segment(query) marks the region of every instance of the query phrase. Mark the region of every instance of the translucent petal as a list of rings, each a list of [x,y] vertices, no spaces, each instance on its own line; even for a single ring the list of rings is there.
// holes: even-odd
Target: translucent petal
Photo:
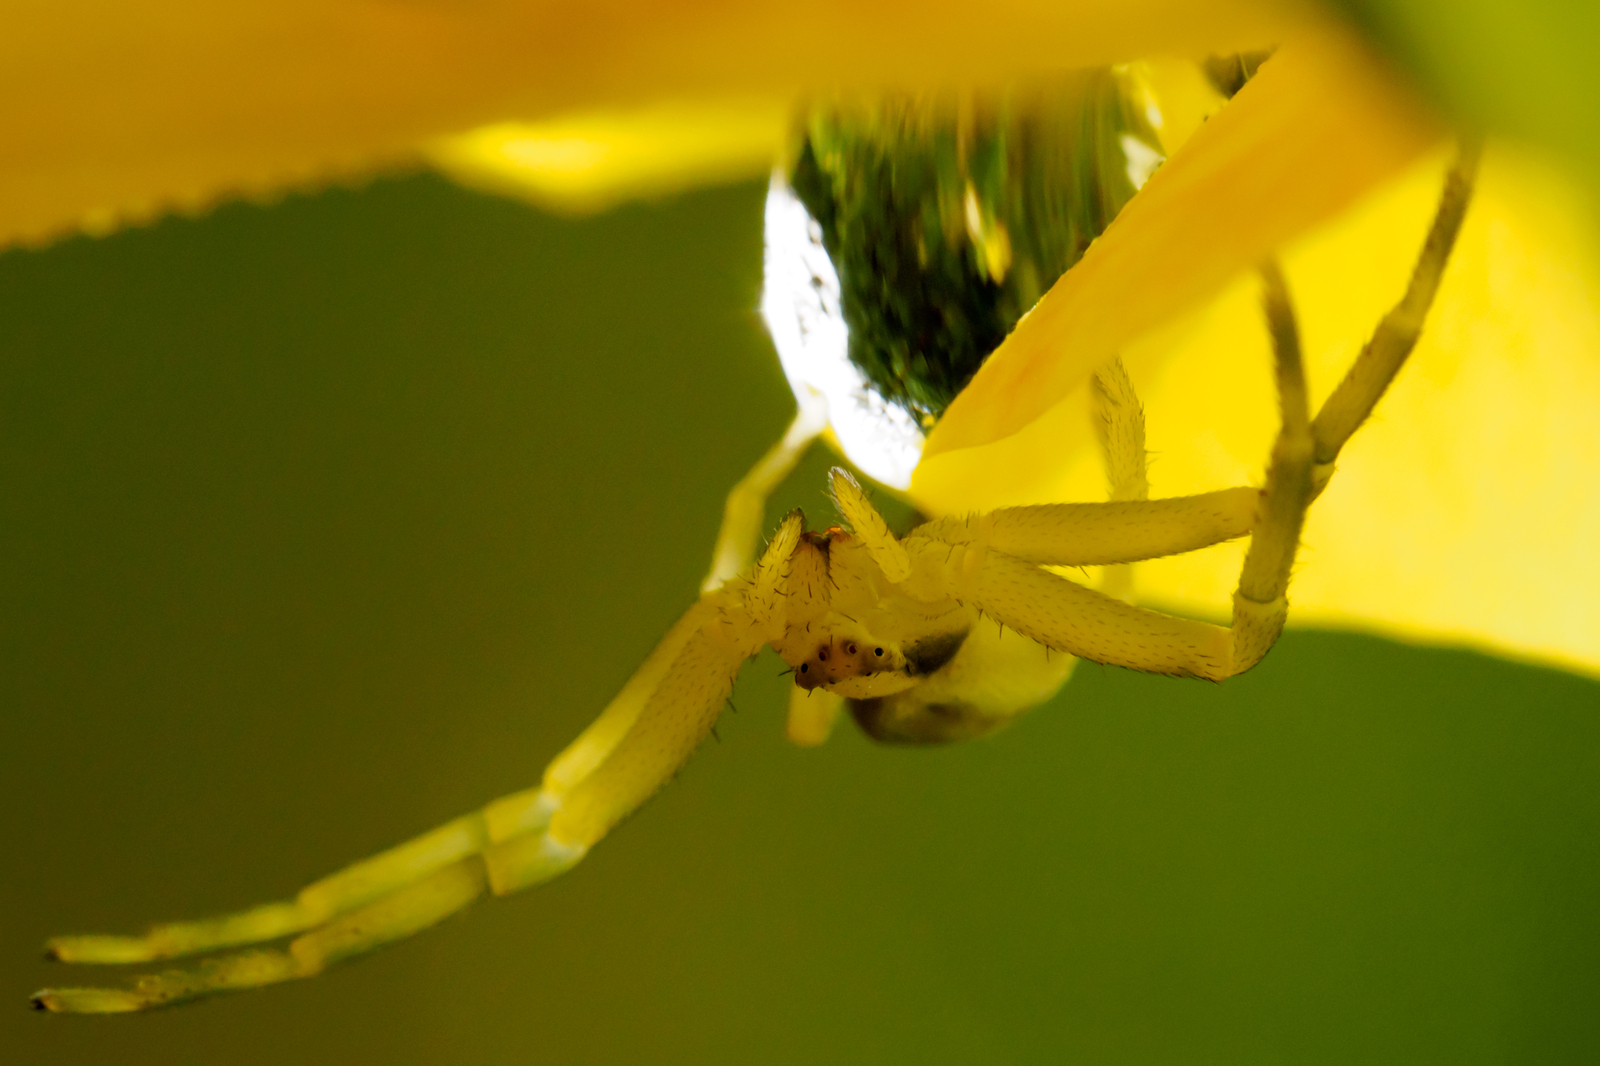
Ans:
[[[792,119],[793,105],[785,98],[655,104],[631,110],[592,112],[532,123],[504,122],[432,142],[425,149],[430,161],[463,183],[522,198],[564,214],[602,211],[622,201],[667,195],[691,187],[764,175],[781,153]]]
[[[934,503],[945,468],[958,461],[943,454],[998,441],[1026,427],[1085,384],[1091,372],[1138,336],[1213,295],[1231,279],[1316,223],[1334,216],[1378,183],[1406,166],[1439,137],[1439,131],[1356,45],[1332,33],[1281,49],[1227,107],[1206,123],[1151,179],[1105,232],[995,351],[929,435],[918,496]]]
[[[1347,447],[1327,493],[1313,506],[1291,592],[1292,622],[1364,629],[1402,638],[1467,644],[1600,674],[1600,416],[1600,260],[1589,240],[1595,220],[1582,196],[1555,168],[1498,144],[1486,156],[1478,192],[1422,340],[1388,396]],[[1260,481],[1277,420],[1268,349],[1254,280],[1243,275],[1207,306],[1141,338],[1124,352],[1145,401],[1153,494],[1174,495]],[[1436,152],[1348,212],[1288,247],[1284,260],[1301,320],[1314,403],[1330,391],[1384,311],[1399,297],[1436,203],[1445,160]],[[969,476],[987,461],[994,473],[940,482],[939,507],[956,510],[1038,500],[1104,498],[1104,476],[1088,435],[1088,390],[1079,390],[1013,438],[962,452]],[[1242,543],[1137,566],[1139,598],[1186,613],[1224,618],[1242,559]]]
[[[173,209],[201,209],[225,195],[255,195],[419,162],[418,145],[485,125],[636,107],[666,101],[790,99],[819,87],[984,80],[1164,53],[1195,55],[1267,45],[1306,21],[1304,4],[1235,0],[1001,0],[978,9],[966,3],[714,3],[709,0],[584,2],[285,0],[226,3],[168,0],[131,4],[99,0],[27,0],[9,5],[0,45],[0,127],[6,134],[5,166],[0,167],[0,246],[84,228],[94,232]]]
[[[1312,509],[1291,594],[1295,622],[1367,629],[1396,637],[1466,643],[1600,674],[1600,330],[1600,274],[1593,248],[1581,240],[1594,229],[1579,195],[1551,169],[1502,147],[1487,155],[1478,193],[1422,340],[1374,418],[1351,439],[1328,491]],[[1259,478],[1275,425],[1267,349],[1252,284],[1238,283],[1190,325],[1146,390],[1155,491],[1171,495]],[[1422,166],[1291,250],[1286,263],[1302,320],[1315,401],[1332,388],[1379,317],[1401,292],[1438,194],[1442,164]],[[1219,614],[1236,579],[1241,551],[1236,547],[1140,566],[1140,594],[1191,611]]]

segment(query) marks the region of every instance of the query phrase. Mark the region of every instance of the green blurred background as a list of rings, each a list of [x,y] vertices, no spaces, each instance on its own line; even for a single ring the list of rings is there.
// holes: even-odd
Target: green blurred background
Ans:
[[[1291,633],[1258,671],[1221,687],[1083,666],[1061,697],[991,740],[931,751],[877,749],[846,726],[825,749],[800,752],[780,740],[786,681],[770,656],[748,667],[718,732],[683,775],[569,875],[316,980],[142,1017],[48,1018],[25,1009],[34,988],[107,975],[39,961],[47,934],[131,929],[261,902],[537,778],[545,761],[596,713],[696,592],[727,488],[781,431],[792,407],[758,319],[761,187],[742,186],[570,222],[414,175],[0,258],[0,992],[0,1061],[35,1064],[150,1063],[1483,1062],[1576,1063],[1600,1060],[1600,683],[1456,651],[1417,649],[1347,634]],[[773,504],[828,519],[817,453]]]

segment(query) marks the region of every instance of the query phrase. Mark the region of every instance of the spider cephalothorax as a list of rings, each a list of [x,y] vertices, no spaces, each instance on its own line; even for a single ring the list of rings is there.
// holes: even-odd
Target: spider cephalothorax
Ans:
[[[949,596],[888,577],[862,537],[835,526],[820,532],[802,532],[775,587],[782,602],[785,632],[770,644],[792,669],[796,685],[806,691],[821,689],[835,696],[861,700],[889,696],[915,686],[954,654],[948,637],[970,629],[972,612]],[[848,474],[838,470],[834,483],[859,496],[860,491]],[[803,523],[805,517],[797,511],[785,522]],[[950,648],[941,655],[935,646]]]

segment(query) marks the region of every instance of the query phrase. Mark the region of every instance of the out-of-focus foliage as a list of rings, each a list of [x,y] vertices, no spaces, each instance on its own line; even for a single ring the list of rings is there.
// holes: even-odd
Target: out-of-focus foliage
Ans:
[[[1412,76],[1459,124],[1551,149],[1581,170],[1593,191],[1600,190],[1600,65],[1594,60],[1600,48],[1600,5],[1589,0],[1334,0],[1335,6],[1349,13],[1373,41]]]

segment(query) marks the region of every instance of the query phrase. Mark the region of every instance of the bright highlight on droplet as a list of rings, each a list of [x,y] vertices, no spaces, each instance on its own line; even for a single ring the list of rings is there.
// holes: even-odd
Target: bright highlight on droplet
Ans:
[[[1122,134],[1120,141],[1126,160],[1126,173],[1130,183],[1137,189],[1142,188],[1150,176],[1166,157],[1137,137],[1130,134]]]
[[[868,476],[890,487],[905,489],[921,456],[923,435],[909,414],[883,397],[848,359],[848,330],[842,311],[840,279],[824,246],[822,230],[790,188],[781,173],[773,173],[765,208],[764,284],[761,308],[785,373],[801,408],[825,402],[827,420],[844,455]]]

